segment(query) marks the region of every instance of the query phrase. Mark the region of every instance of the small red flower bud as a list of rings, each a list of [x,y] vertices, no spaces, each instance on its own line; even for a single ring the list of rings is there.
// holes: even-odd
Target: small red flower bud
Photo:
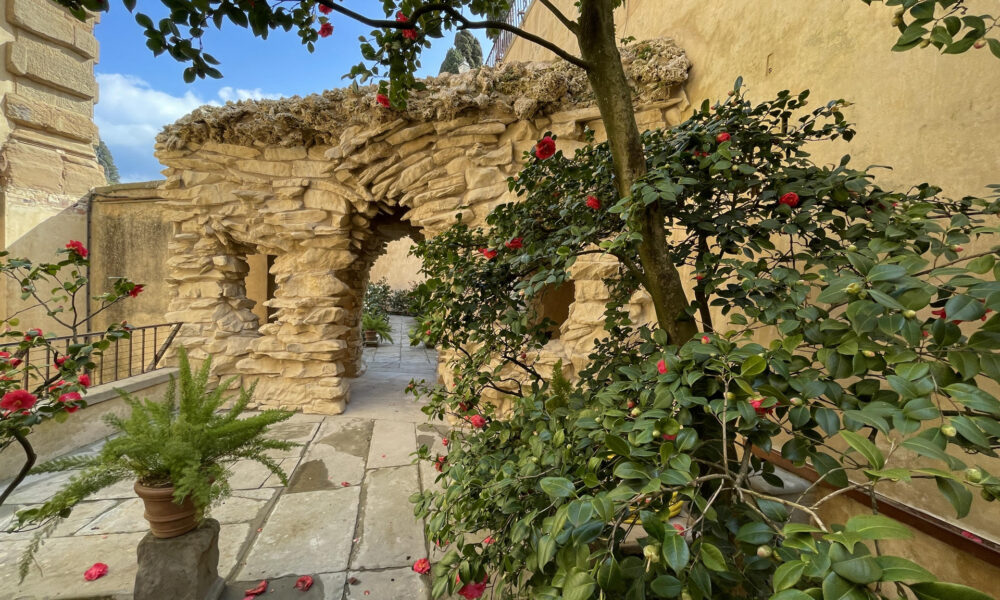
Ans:
[[[732,136],[728,133],[724,132],[717,135],[716,140],[719,143],[723,143],[730,140]]]

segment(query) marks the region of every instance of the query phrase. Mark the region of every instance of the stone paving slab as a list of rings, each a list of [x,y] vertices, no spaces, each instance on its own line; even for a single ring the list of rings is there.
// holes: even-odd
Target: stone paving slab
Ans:
[[[425,555],[425,544],[422,523],[413,516],[413,508],[407,498],[420,490],[416,465],[371,470],[367,473],[363,491],[363,502],[356,550],[351,562],[353,568],[375,569],[393,567],[411,566],[412,562]]]
[[[422,576],[416,573],[410,568],[400,568],[377,571],[353,571],[349,573],[349,577],[354,577],[360,582],[356,585],[348,585],[345,600],[426,600],[430,598],[430,575]]]
[[[324,422],[315,439],[306,452],[291,479],[285,493],[294,493],[343,487],[344,482],[353,485],[360,485],[364,476],[366,458],[372,433],[373,423],[368,420],[346,419],[337,419]]]
[[[273,439],[291,442],[299,445],[287,450],[272,450],[265,453],[270,457],[275,459],[297,457],[301,455],[306,445],[311,441],[319,427],[319,422],[293,422],[289,420],[272,426],[266,437]]]
[[[262,596],[262,600],[342,600],[347,575],[344,571],[339,573],[309,574],[313,579],[313,584],[308,591],[304,592],[294,587],[299,575],[294,575],[268,580],[268,588],[266,593]],[[245,590],[255,587],[260,580],[252,581],[236,581],[228,584],[219,600],[243,600],[245,596]]]
[[[416,444],[414,426],[413,422],[403,422],[383,420],[377,420],[374,425],[367,465],[368,469],[385,467],[409,465],[413,462],[412,452],[416,449]]]
[[[17,560],[26,542],[9,542],[14,545],[21,545],[19,550],[15,548],[0,550],[0,588],[7,598],[29,599],[92,598],[130,598],[136,571],[136,549],[144,533],[121,534],[51,538],[43,543],[36,554],[37,565],[33,567],[25,581],[18,586]],[[106,563],[109,567],[107,575],[91,582],[86,582],[83,577],[84,572],[96,562]]]
[[[116,506],[119,501],[111,500],[102,500],[104,501],[83,502],[74,507],[70,516],[57,525],[53,532],[51,537],[59,537],[72,535],[106,511]],[[31,539],[36,533],[32,530],[9,533],[0,533],[0,541],[19,539]],[[0,526],[0,532],[13,524],[13,511],[10,518]],[[29,506],[13,506],[9,508],[19,510],[29,508]],[[32,507],[41,505],[32,505]],[[8,508],[5,504],[4,508]]]
[[[89,497],[90,500],[124,499],[137,497],[134,491],[134,480],[124,480],[107,487],[94,494]]]
[[[300,573],[345,571],[348,565],[359,502],[360,488],[354,487],[289,494],[281,496],[253,545],[240,572],[239,579],[246,580],[285,576]]]
[[[40,504],[46,501],[68,483],[75,473],[74,470],[52,474],[46,473],[28,476],[8,498],[5,503],[14,504]]]

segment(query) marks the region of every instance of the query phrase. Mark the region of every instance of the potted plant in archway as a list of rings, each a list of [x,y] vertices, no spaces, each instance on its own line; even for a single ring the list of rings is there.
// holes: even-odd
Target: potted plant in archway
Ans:
[[[266,454],[269,450],[288,450],[296,444],[265,437],[269,427],[292,416],[290,411],[267,410],[241,419],[255,388],[241,388],[230,409],[220,410],[231,397],[226,391],[236,378],[225,380],[210,390],[211,359],[205,360],[197,372],[192,372],[186,352],[180,349],[179,386],[172,378],[163,401],[139,400],[126,392],[118,390],[132,411],[127,418],[111,414],[104,417],[115,433],[97,454],[56,459],[38,466],[32,472],[45,472],[82,469],[66,486],[40,507],[21,511],[17,515],[18,527],[67,516],[75,505],[98,491],[122,480],[135,479],[135,491],[144,503],[152,534],[160,538],[176,537],[194,529],[206,515],[210,505],[230,494],[227,465],[240,460],[252,460],[262,464],[287,484],[287,477],[275,461]]]
[[[377,346],[380,340],[393,343],[391,335],[391,326],[387,318],[382,314],[365,313],[362,317],[362,327],[364,331],[365,343],[368,346]]]

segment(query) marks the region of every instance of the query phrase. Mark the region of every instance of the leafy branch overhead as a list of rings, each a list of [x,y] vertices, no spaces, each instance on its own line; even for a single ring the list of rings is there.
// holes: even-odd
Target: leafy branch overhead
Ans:
[[[420,66],[420,53],[448,30],[486,29],[492,36],[503,30],[549,49],[568,62],[584,67],[585,60],[547,40],[507,23],[506,17],[511,5],[508,0],[386,0],[382,2],[384,18],[361,14],[348,8],[339,0],[160,0],[171,12],[169,17],[155,22],[147,13],[135,12],[135,20],[145,33],[147,47],[156,55],[166,53],[179,62],[191,64],[184,71],[184,79],[189,82],[205,77],[220,78],[219,61],[203,48],[203,36],[210,27],[222,28],[226,23],[248,29],[254,36],[265,39],[274,31],[294,32],[311,53],[315,50],[317,42],[334,31],[330,16],[334,12],[376,28],[360,45],[365,61],[351,69],[350,76],[365,80],[372,77],[385,77],[391,79],[394,102],[405,99],[405,90],[419,85],[411,73]],[[860,0],[868,4],[879,2],[900,7],[891,24],[902,32],[894,50],[905,50],[933,45],[945,53],[958,53],[987,46],[1000,58],[1000,41],[996,16],[971,14],[964,0]],[[88,19],[88,13],[109,10],[110,0],[53,0],[81,19]],[[579,30],[579,22],[558,11],[550,2],[542,2],[575,35]],[[121,0],[125,8],[134,13],[138,4],[137,0]],[[616,6],[621,0],[606,0]],[[404,15],[407,20],[398,20],[396,15]]]

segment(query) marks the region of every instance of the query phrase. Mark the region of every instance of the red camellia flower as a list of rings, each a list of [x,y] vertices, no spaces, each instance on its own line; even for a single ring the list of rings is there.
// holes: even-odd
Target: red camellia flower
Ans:
[[[88,250],[85,248],[81,242],[72,240],[64,246],[70,250],[81,258],[87,258],[88,254]]]
[[[108,570],[108,565],[97,562],[84,572],[84,579],[87,581],[93,581],[107,574]]]
[[[938,317],[942,319],[946,319],[947,315],[946,311],[944,308],[940,309],[930,311],[932,315],[938,316]]]
[[[676,440],[676,435],[666,434],[662,434],[661,438],[666,441],[672,441]]]
[[[534,149],[535,157],[541,160],[547,159],[553,156],[556,150],[556,145],[554,140],[550,136],[546,136],[537,143]]]
[[[423,575],[429,573],[431,569],[431,566],[427,558],[421,558],[414,563],[412,567],[413,571],[419,574]]]
[[[37,397],[26,390],[19,389],[13,390],[5,394],[0,401],[0,408],[11,411],[29,409],[37,403]]]
[[[438,455],[434,465],[435,470],[441,472],[446,461],[446,456]]]
[[[78,377],[78,383],[85,387],[89,387],[91,384],[91,380],[88,374],[84,373]]]
[[[55,366],[61,368],[65,362],[68,358],[67,356],[60,356],[62,357],[57,357],[55,360]]]
[[[755,398],[750,400],[750,404],[758,415],[765,415],[773,412],[773,407],[765,408],[761,406],[765,398]]]
[[[331,23],[322,23],[318,31],[318,35],[324,38],[328,37],[332,34],[334,29]]]
[[[668,368],[666,363],[664,359],[660,359],[657,364],[657,369],[660,374],[665,374],[668,372]]]
[[[458,408],[461,412],[465,412],[468,411],[468,406],[465,402],[462,402],[458,403]]]
[[[309,590],[313,584],[313,578],[308,575],[303,575],[297,579],[294,588],[304,592]]]
[[[790,208],[794,208],[798,206],[800,200],[798,195],[794,192],[788,192],[779,198],[779,203],[789,206]]]
[[[449,442],[448,438],[442,438],[441,443],[442,441],[442,445],[446,446],[450,443]]]
[[[58,401],[65,404],[67,403],[81,401],[81,395],[76,392],[69,392],[59,396]],[[69,405],[65,407],[66,412],[73,413],[77,411],[80,407],[73,405]]]
[[[673,523],[672,525],[674,529],[680,533],[684,533],[685,529],[684,526],[678,523]]]
[[[387,96],[383,94],[376,94],[376,102],[382,106],[388,108],[390,107],[390,102]]]
[[[476,414],[469,418],[469,423],[474,427],[478,429],[484,428],[487,424],[486,420],[483,416]]]
[[[488,545],[493,544],[495,540],[491,536],[487,536],[482,542],[484,545]]]
[[[318,8],[319,12],[323,14],[329,14],[332,12],[332,8],[329,7],[324,5],[320,5]]]
[[[60,387],[66,385],[66,381],[61,379],[55,382],[48,388],[50,392],[52,392],[56,390]]]
[[[718,143],[722,143],[730,140],[732,136],[728,133],[724,132],[717,135],[716,140]]]
[[[488,577],[484,575],[484,579],[478,583],[469,583],[460,588],[457,593],[468,600],[474,600],[480,598],[485,591],[488,581]],[[460,576],[456,579],[460,582]]]
[[[509,249],[519,249],[523,247],[523,238],[517,237],[505,243],[505,246]]]
[[[25,337],[25,341],[31,341],[37,337],[41,337],[44,333],[39,329],[35,328],[33,329],[29,329],[26,333]]]
[[[599,199],[594,196],[588,196],[586,200],[586,206],[594,210],[598,210],[602,207]]]
[[[478,251],[488,260],[490,260],[497,256],[497,251],[493,249],[482,248]]]
[[[403,29],[402,32],[403,37],[410,40],[415,40],[418,36],[416,29]],[[398,22],[405,23],[409,21],[408,17],[401,12],[398,12],[396,16],[396,21]]]

